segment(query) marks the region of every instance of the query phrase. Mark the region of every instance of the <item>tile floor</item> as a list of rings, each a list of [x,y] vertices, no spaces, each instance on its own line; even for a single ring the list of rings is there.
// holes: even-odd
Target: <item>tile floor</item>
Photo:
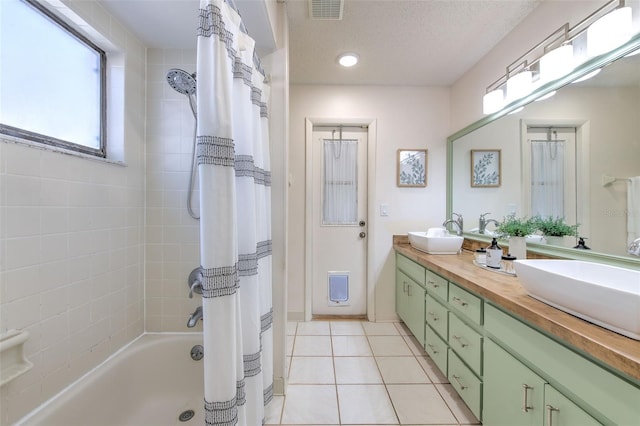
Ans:
[[[288,382],[287,395],[276,397],[268,407],[266,425],[372,425],[376,424],[409,425],[463,425],[479,423],[405,326],[401,323],[375,323],[345,320],[335,321],[289,322],[287,332],[287,352]]]

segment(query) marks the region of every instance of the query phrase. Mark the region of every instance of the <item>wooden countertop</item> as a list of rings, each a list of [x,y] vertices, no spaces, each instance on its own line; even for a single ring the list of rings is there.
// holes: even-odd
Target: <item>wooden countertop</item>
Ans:
[[[612,368],[640,381],[640,342],[605,329],[545,304],[527,295],[518,278],[485,270],[473,264],[473,254],[464,252],[457,255],[432,255],[421,252],[411,247],[406,236],[394,236],[393,243],[396,251],[417,262],[453,282],[479,295],[521,319],[537,327],[550,335]]]

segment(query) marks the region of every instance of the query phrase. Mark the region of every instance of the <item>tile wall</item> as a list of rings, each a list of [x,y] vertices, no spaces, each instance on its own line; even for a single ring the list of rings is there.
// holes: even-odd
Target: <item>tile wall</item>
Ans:
[[[189,316],[201,303],[201,296],[195,294],[193,299],[188,298],[187,278],[192,270],[200,265],[199,240],[199,222],[188,215],[186,204],[191,167],[195,121],[189,105],[188,97],[172,89],[166,81],[167,70],[177,67],[193,74],[196,68],[196,50],[170,50],[148,49],[147,114],[147,140],[146,233],[147,237],[146,256],[147,281],[146,286],[146,329],[153,332],[168,331],[201,331],[201,322],[193,329],[185,327]],[[196,179],[193,197],[193,210],[198,213],[198,185]]]
[[[125,57],[126,67],[109,71],[123,75],[126,89],[124,100],[124,121],[120,137],[124,142],[120,149],[126,165],[94,160],[0,140],[0,334],[12,329],[26,329],[31,335],[25,346],[26,354],[34,365],[32,370],[0,388],[0,424],[11,424],[70,384],[144,331],[144,203],[145,65],[146,55],[144,47],[115,21],[95,2],[78,2],[78,10],[66,9],[64,14],[90,24],[115,44]],[[63,9],[64,5],[58,1],[56,8]]]

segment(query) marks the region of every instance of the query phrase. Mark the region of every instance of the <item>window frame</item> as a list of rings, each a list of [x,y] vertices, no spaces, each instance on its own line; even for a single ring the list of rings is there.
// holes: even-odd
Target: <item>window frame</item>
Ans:
[[[28,6],[32,7],[35,11],[40,13],[54,25],[60,27],[87,47],[97,53],[100,59],[100,63],[99,67],[100,71],[100,98],[99,102],[100,126],[99,135],[100,139],[99,148],[94,148],[81,144],[60,139],[50,136],[15,127],[0,123],[0,133],[17,138],[30,141],[41,144],[103,158],[106,158],[107,120],[107,57],[106,52],[77,30],[71,26],[44,6],[34,0],[19,0]]]

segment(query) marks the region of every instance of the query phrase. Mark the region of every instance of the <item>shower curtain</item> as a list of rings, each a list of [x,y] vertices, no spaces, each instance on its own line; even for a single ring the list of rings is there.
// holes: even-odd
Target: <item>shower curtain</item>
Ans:
[[[562,142],[556,141],[533,140],[531,143],[531,211],[533,216],[550,217],[565,217],[564,206],[564,146]]]
[[[270,174],[267,106],[269,89],[263,82],[264,78],[254,67],[254,41],[243,32],[240,15],[221,0],[201,0],[197,38],[197,110],[198,118],[197,141],[197,158],[200,183],[200,233],[203,298],[203,315],[205,416],[207,425],[262,425],[264,418],[264,407],[272,397],[273,365],[271,285]]]

